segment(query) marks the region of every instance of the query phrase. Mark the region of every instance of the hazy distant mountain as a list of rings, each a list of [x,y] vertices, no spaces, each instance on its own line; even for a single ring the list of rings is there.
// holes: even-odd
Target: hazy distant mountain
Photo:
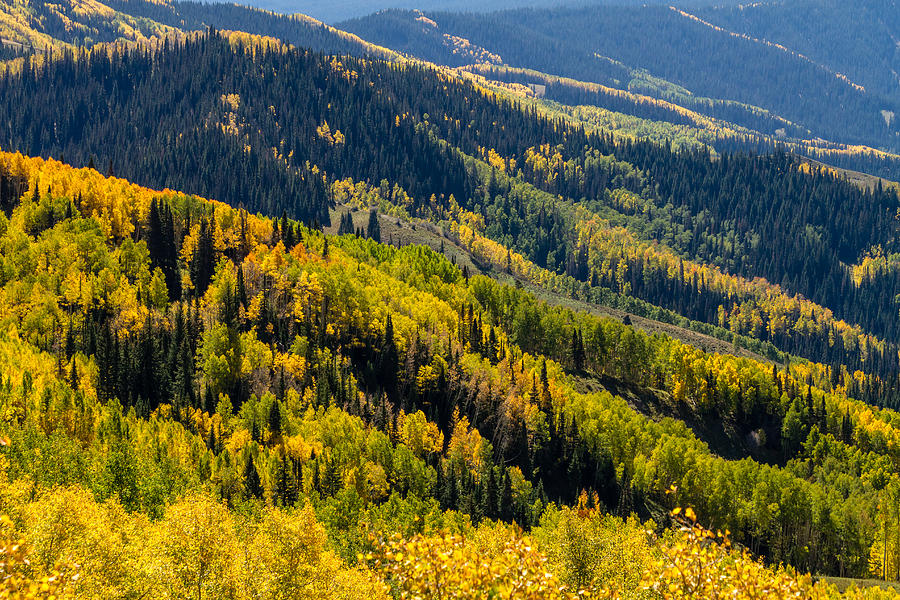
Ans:
[[[609,6],[501,11],[488,14],[386,11],[342,23],[338,26],[371,42],[453,67],[484,62],[535,70],[662,98],[772,135],[782,131],[806,139],[822,138],[895,150],[900,148],[896,117],[900,112],[900,89],[897,85],[898,55],[891,33],[896,12],[891,0],[871,0],[851,11],[828,2],[758,5],[735,9],[696,10],[657,6]],[[828,50],[816,40],[832,39],[832,32],[837,40]],[[805,15],[816,13],[816,19],[809,23]],[[727,113],[716,108],[724,101]]]
[[[649,4],[673,4],[659,0],[497,0],[489,2],[482,2],[475,0],[273,0],[244,0],[243,3],[266,9],[284,13],[302,13],[330,23],[371,14],[378,11],[391,8],[414,9],[429,11],[486,12],[498,10],[532,7],[536,8],[544,7],[604,5],[637,6]],[[715,1],[711,0],[685,0],[674,4],[695,7],[717,5],[738,5],[736,0]]]
[[[741,7],[721,7],[698,9],[696,14],[703,19],[732,32],[783,46],[848,77],[871,92],[900,96],[900,7],[896,0],[867,0],[849,3],[832,0],[795,0],[790,2],[764,2]]]

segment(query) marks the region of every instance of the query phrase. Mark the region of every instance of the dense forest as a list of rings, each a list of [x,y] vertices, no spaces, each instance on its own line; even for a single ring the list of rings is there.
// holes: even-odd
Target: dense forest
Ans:
[[[597,519],[597,509],[682,524],[666,507],[693,506],[682,534],[699,545],[706,535],[691,519],[725,530],[752,551],[817,572],[863,576],[885,547],[881,524],[894,536],[890,510],[871,522],[890,495],[898,416],[849,399],[815,365],[783,367],[699,351],[667,337],[643,334],[626,324],[554,307],[521,290],[481,276],[470,277],[437,252],[419,246],[391,247],[350,234],[330,238],[286,218],[270,220],[173,192],[156,193],[83,169],[8,154],[3,157],[2,280],[4,334],[2,340],[5,510],[15,512],[46,569],[68,556],[107,561],[78,531],[125,546],[140,512],[159,520],[163,560],[198,551],[195,544],[229,547],[248,535],[276,535],[271,550],[283,561],[292,506],[332,537],[328,565],[355,570],[345,586],[373,585],[379,572],[395,585],[419,585],[390,556],[406,548],[435,560],[430,544],[468,545],[439,535],[443,528],[475,536],[500,556],[528,552],[501,523],[513,521],[533,532],[547,550],[606,538],[640,561],[621,576],[637,582],[646,568],[652,579],[678,567],[678,557],[628,523]],[[156,573],[140,552],[129,560],[140,569],[92,569],[73,587],[85,595],[108,586],[173,586],[208,594],[231,581],[223,563],[207,581],[189,565],[171,576]],[[679,420],[651,420],[628,404],[620,392],[687,408],[700,419],[728,424],[737,439],[753,431],[746,456],[720,458]],[[559,555],[546,568],[576,589],[603,595],[601,574],[615,564],[599,553],[580,566]],[[190,521],[210,524],[202,540],[186,529]],[[315,576],[299,570],[291,580],[315,586]],[[377,541],[398,528],[410,541]],[[895,554],[886,550],[882,568],[895,568]],[[225,506],[247,515],[233,525]],[[602,384],[592,390],[581,389],[585,377]],[[254,576],[285,583],[266,569]],[[740,577],[719,564],[722,578]],[[810,585],[786,577],[785,585]]]
[[[5,145],[35,154],[56,155],[76,164],[91,164],[144,184],[185,190],[276,215],[284,212],[311,225],[330,223],[331,183],[347,177],[385,188],[384,199],[420,216],[446,220],[468,210],[486,221],[485,235],[520,252],[540,268],[673,310],[693,320],[726,327],[801,356],[875,374],[893,386],[897,371],[895,308],[898,273],[889,257],[895,253],[897,194],[889,189],[862,190],[825,170],[811,169],[787,155],[756,157],[739,154],[716,160],[701,151],[677,152],[647,142],[624,142],[522,110],[466,81],[424,67],[328,56],[217,34],[172,43],[155,55],[142,50],[65,55],[44,65],[32,62],[0,79]],[[623,247],[610,244],[610,236],[590,237],[618,224],[636,232]],[[790,309],[797,294],[818,304],[812,327],[801,310]],[[642,249],[663,242],[662,263]],[[892,396],[866,399],[883,404],[895,402]],[[848,271],[846,265],[861,264],[860,271]],[[759,276],[780,287],[757,283]]]
[[[883,84],[873,90],[864,90],[823,62],[817,63],[798,53],[708,25],[687,13],[666,6],[535,9],[480,14],[430,13],[387,11],[341,23],[340,27],[370,40],[442,64],[454,66],[476,62],[459,48],[468,45],[484,49],[507,65],[531,69],[667,99],[710,116],[721,117],[772,136],[783,125],[764,129],[759,112],[777,116],[811,132],[804,139],[819,137],[839,142],[897,149],[897,121],[887,122],[881,111],[900,112],[895,77],[884,70],[877,72]]]
[[[53,52],[9,43],[0,58],[0,584],[14,598],[667,598],[889,598],[895,593],[861,580],[900,581],[900,377],[898,185],[798,157],[795,146],[756,139],[758,154],[745,151],[754,133],[725,121],[745,110],[762,128],[787,123],[747,105],[719,103],[717,117],[637,94],[495,64],[456,70],[410,59],[310,19],[227,5],[118,1],[108,5],[22,5],[5,19]],[[696,129],[689,145],[607,130],[584,115],[606,102],[642,121]],[[494,49],[455,37],[456,56],[489,58]],[[547,83],[548,103],[520,83]],[[604,60],[610,79],[631,69]],[[508,12],[490,18],[514,20],[540,12]],[[649,9],[608,9],[624,19]],[[406,13],[386,12],[367,22],[399,19]],[[436,27],[420,12],[415,27]]]
[[[638,92],[546,74],[538,71],[483,63],[459,67],[460,71],[475,74],[479,81],[502,94],[514,96],[536,105],[549,114],[560,115],[587,128],[605,131],[621,137],[667,143],[676,148],[706,148],[717,154],[791,152],[834,167],[851,170],[851,179],[869,174],[893,181],[900,179],[900,156],[868,147],[842,144],[818,138],[810,140],[808,130],[759,108],[730,101],[696,98],[681,93],[666,100]]]
[[[106,4],[117,11],[188,31],[205,30],[210,27],[219,29],[238,30],[247,33],[274,37],[288,44],[333,54],[373,55],[387,59],[393,55],[389,50],[376,47],[355,36],[333,28],[301,14],[283,15],[238,4],[187,2],[178,1],[154,2],[147,0],[112,0]]]
[[[204,4],[191,2],[124,0],[87,6],[66,0],[60,3],[32,2],[7,6],[8,17],[0,23],[0,37],[27,49],[86,47],[99,41],[153,46],[165,37],[178,38],[187,32],[215,28],[271,36],[296,46],[327,52],[401,60],[399,54],[299,14],[287,16],[233,4]],[[705,144],[719,152],[749,151],[767,153],[784,143],[792,150],[833,165],[896,179],[900,178],[900,158],[871,149],[813,137],[808,125],[788,121],[769,105],[768,110],[729,99],[704,98],[633,65],[603,60],[592,63],[589,81],[600,81],[612,87],[587,93],[584,85],[548,85],[545,98],[566,103],[585,103],[623,115],[655,119],[654,123],[682,124],[686,112],[702,115]],[[365,35],[445,65],[463,65],[501,62],[503,58],[458,36],[443,32],[429,18],[413,19],[417,14],[388,11],[364,22]],[[884,29],[890,21],[875,4],[856,14],[860,31],[866,34],[865,44],[856,44],[846,55],[883,55],[887,66],[873,67],[865,81],[879,80],[880,95],[892,94],[893,76],[884,70],[891,65],[890,48],[886,47]],[[804,44],[798,38],[806,21],[798,17],[798,12],[776,7],[772,16],[759,4],[755,25],[775,21],[794,24],[792,35],[782,34],[787,45]],[[566,72],[546,63],[547,57],[573,53],[564,39],[514,62],[529,65],[544,65],[556,72]],[[822,26],[843,31],[845,12],[831,5],[817,13]],[[821,57],[821,64],[847,66],[832,54]],[[876,113],[891,126],[893,111],[883,107]],[[606,120],[604,127],[627,133],[634,130]],[[725,8],[716,16],[732,15]],[[513,75],[515,82],[530,79]],[[660,127],[653,123],[651,130],[659,133]],[[521,49],[532,53],[532,46]]]
[[[894,33],[900,28],[900,16],[891,0],[864,0],[850,5],[834,0],[816,1],[804,0],[790,3],[759,3],[738,8],[723,6],[698,8],[695,14],[716,25],[737,33],[785,46],[821,64],[825,64],[868,89],[881,94],[897,94],[895,70],[900,59]]]
[[[136,42],[158,39],[174,33],[173,29],[141,17],[115,11],[105,5],[98,3],[87,5],[67,1],[58,3],[5,1],[1,4],[0,37],[3,46],[13,45],[19,48],[41,52],[69,45],[91,46],[96,43],[113,42]]]
[[[89,47],[99,43],[122,42],[143,44],[156,43],[167,37],[178,37],[189,31],[204,31],[210,27],[237,30],[251,34],[270,36],[289,44],[331,53],[364,55],[371,54],[384,58],[392,58],[393,52],[369,44],[353,35],[335,29],[304,15],[282,15],[237,4],[136,0],[116,0],[104,4],[96,3],[86,4],[68,0],[57,2],[2,3],[3,18],[0,22],[0,38],[39,51],[77,47]]]

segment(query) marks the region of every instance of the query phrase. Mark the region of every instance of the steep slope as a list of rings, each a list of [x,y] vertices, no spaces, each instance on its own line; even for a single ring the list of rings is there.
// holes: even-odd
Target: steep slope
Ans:
[[[0,41],[5,45],[30,50],[61,49],[73,46],[84,47],[111,42],[153,45],[168,37],[177,37],[191,31],[205,31],[209,28],[237,30],[250,34],[275,37],[286,43],[335,54],[372,55],[391,60],[398,57],[390,50],[370,44],[353,35],[332,28],[314,19],[301,14],[286,16],[235,4],[204,4],[192,2],[137,0],[114,0],[110,2],[66,0],[60,2],[9,0],[0,3]]]
[[[725,530],[758,557],[817,573],[893,578],[900,560],[896,547],[900,414],[871,406],[898,402],[898,194],[877,184],[863,190],[832,171],[780,152],[765,157],[688,151],[608,135],[500,96],[464,73],[416,63],[323,55],[257,35],[215,31],[182,33],[150,52],[145,44],[17,60],[0,78],[0,141],[7,147],[101,167],[76,169],[56,160],[0,154],[0,494],[0,540],[25,538],[34,568],[15,572],[69,584],[83,597],[138,594],[249,598],[259,593],[381,598],[385,587],[424,594],[414,563],[438,573],[441,559],[454,564],[446,589],[533,590],[533,597],[644,597],[652,588],[695,598],[721,593],[839,597],[838,592],[789,571],[765,568],[695,523]],[[710,353],[654,330],[650,333],[595,309],[597,303],[718,336],[733,344],[732,353]],[[708,556],[712,588],[693,587],[677,576]],[[428,227],[434,249],[409,244],[415,223]],[[71,581],[52,574],[81,566],[83,576]],[[111,173],[159,188],[184,188],[187,193],[146,189]],[[584,547],[617,549],[569,560]],[[365,225],[344,212],[349,205],[363,210]],[[603,511],[656,522],[616,519]],[[183,556],[201,556],[202,569]]]
[[[571,81],[562,84],[558,78],[520,69],[505,70],[503,81],[541,84],[540,105],[548,100],[603,107],[598,111],[581,105],[576,110],[589,126],[598,121],[626,135],[649,131],[651,136],[684,140],[686,134],[718,152],[744,150],[768,153],[784,142],[792,150],[839,167],[873,173],[892,179],[900,179],[900,158],[868,148],[814,139],[810,130],[766,110],[728,100],[697,97],[682,88],[651,76],[647,71],[613,63],[593,65],[605,74],[599,78],[616,87],[623,82],[641,95],[606,87],[598,94],[596,84]],[[396,53],[301,15],[286,16],[232,4],[200,4],[189,2],[151,2],[144,0],[118,0],[105,4],[47,3],[7,4],[0,11],[7,31],[2,51],[11,58],[35,48],[60,48],[104,42],[154,44],[165,37],[180,36],[189,31],[204,31],[210,27],[274,37],[291,44],[326,52],[402,60]],[[430,58],[447,64],[496,63],[503,58],[458,36],[438,32],[438,51]],[[409,42],[394,38],[408,27],[406,14],[397,19],[388,12],[377,16],[387,26],[391,42],[405,47]],[[657,124],[641,124],[637,127],[620,113],[672,123],[681,130],[673,132]],[[687,121],[704,121],[699,132],[685,131],[685,114],[694,114]],[[889,119],[892,111],[885,110],[882,117]],[[385,32],[373,32],[376,37],[384,38]],[[435,36],[437,29],[423,33]],[[417,25],[429,22],[423,18]]]
[[[881,177],[885,186],[900,179],[900,155],[864,146],[837,143],[819,138],[809,140],[810,132],[782,118],[751,106],[681,94],[668,95],[665,100],[650,95],[543,73],[530,69],[523,69],[493,64],[477,64],[458,67],[462,73],[473,73],[479,82],[501,94],[521,99],[542,112],[556,117],[563,116],[587,128],[610,132],[614,135],[631,139],[646,139],[677,148],[701,148],[716,153],[750,152],[760,154],[789,151],[836,168],[862,172],[872,178]],[[661,83],[637,72],[637,80],[657,86]],[[489,53],[481,48],[477,53],[483,57]],[[732,118],[746,124],[739,126]],[[632,87],[640,89],[640,82]],[[477,54],[468,49],[470,56]]]
[[[129,15],[148,19],[187,31],[205,30],[210,27],[220,29],[237,30],[252,34],[275,37],[289,44],[332,54],[370,55],[388,59],[399,58],[392,51],[369,43],[353,35],[336,29],[307,16],[308,12],[304,9],[302,14],[282,15],[233,3],[213,3],[183,2],[175,0],[156,1],[146,0],[110,0],[109,6]]]
[[[7,154],[2,156],[3,202],[11,211],[0,219],[2,411],[4,507],[27,505],[35,495],[15,491],[31,486],[42,503],[80,497],[71,508],[90,510],[96,500],[108,509],[171,516],[167,503],[184,494],[212,494],[254,519],[265,503],[289,507],[307,500],[328,527],[336,548],[347,560],[377,547],[377,539],[361,535],[366,522],[378,533],[400,524],[410,534],[452,523],[454,509],[475,523],[489,517],[542,528],[557,509],[543,510],[548,500],[581,504],[582,515],[591,515],[590,504],[667,519],[665,504],[693,505],[702,522],[729,529],[754,550],[817,572],[867,573],[869,550],[880,551],[877,501],[893,491],[890,474],[900,438],[894,412],[874,410],[845,396],[843,388],[827,389],[827,371],[810,364],[781,369],[751,360],[707,354],[662,336],[649,336],[616,321],[549,306],[520,289],[465,274],[437,253],[417,246],[395,248],[353,236],[327,237],[287,220],[271,220],[174,192],[156,192],[57,163]],[[755,444],[783,454],[784,467],[721,459],[679,421],[647,418],[602,386],[655,396],[698,415],[715,415],[726,428],[752,429]],[[35,540],[48,566],[67,555],[63,514],[35,506],[14,524],[33,532],[55,527],[57,545]],[[83,585],[165,585],[166,570],[100,570],[88,561]],[[580,585],[608,585],[592,576]],[[651,567],[641,559],[628,573]],[[220,504],[218,522],[230,518]]]
[[[553,277],[562,277],[569,292],[603,299],[612,291],[774,344],[781,350],[880,376],[893,389],[897,367],[897,326],[892,302],[897,293],[895,213],[899,202],[893,189],[861,190],[824,170],[815,170],[788,156],[752,157],[738,155],[716,160],[701,152],[673,152],[655,144],[623,142],[525,111],[463,78],[428,67],[323,56],[237,36],[196,37],[150,56],[140,51],[64,58],[0,80],[0,136],[5,146],[35,153],[62,155],[79,165],[91,161],[144,183],[187,190],[258,210],[327,224],[335,185],[346,177],[376,186],[383,201],[432,221],[456,220],[513,249]],[[879,403],[893,402],[894,392],[875,399]]]
[[[899,95],[865,90],[825,63],[817,63],[800,53],[721,29],[685,11],[672,8],[647,6],[638,8],[608,7],[576,9],[506,11],[487,15],[388,11],[339,25],[370,40],[443,64],[467,64],[467,56],[455,51],[459,40],[484,49],[510,66],[528,68],[683,102],[687,107],[771,134],[785,125],[764,126],[765,118],[779,117],[812,132],[812,136],[841,142],[897,149],[897,123],[886,123],[882,111],[895,112],[900,103]],[[745,105],[759,107],[772,113],[762,119]],[[692,96],[720,101],[709,106]]]
[[[81,70],[69,57],[46,66],[44,83],[50,83],[58,93],[73,86],[83,91],[66,100],[66,107],[45,104],[46,116],[39,119],[21,114],[23,120],[5,133],[5,146],[21,147],[26,139],[29,150],[66,156],[77,164],[87,164],[95,156],[107,168],[147,184],[183,189],[278,214],[283,210],[308,222],[327,222],[327,192],[321,176],[309,163],[329,168],[337,160],[360,166],[363,156],[344,157],[344,133],[329,131],[327,120],[335,121],[334,109],[317,103],[318,89],[327,89],[330,96],[346,92],[342,109],[356,105],[358,113],[381,125],[382,131],[347,131],[351,142],[406,150],[406,160],[396,168],[419,173],[413,178],[391,177],[422,193],[453,193],[457,188],[435,182],[422,159],[447,163],[440,148],[420,138],[421,150],[399,140],[414,138],[410,125],[393,128],[379,111],[388,100],[379,101],[373,90],[352,84],[357,75],[325,56],[289,51],[278,43],[262,41],[258,61],[253,58],[257,45],[237,34],[225,39],[199,40],[179,46],[179,50],[158,55],[166,58],[161,71],[149,68],[158,60],[138,51],[123,62],[121,56],[98,51],[95,72]],[[107,89],[111,92],[103,110],[97,113],[97,100]],[[36,90],[21,90],[18,99],[30,98]],[[261,82],[265,80],[264,98],[255,99]],[[227,62],[214,62],[216,56],[227,57]],[[388,76],[392,68],[385,66],[380,71]]]
[[[15,0],[4,0],[0,5],[0,39],[5,44],[13,43],[36,50],[41,50],[64,47],[69,44],[90,46],[96,43],[123,41],[144,43],[162,38],[175,32],[174,28],[165,26],[155,22],[111,9],[108,5],[92,0],[83,1],[67,0],[56,3]]]
[[[728,30],[789,48],[848,77],[872,92],[896,97],[900,89],[900,52],[898,34],[900,30],[900,12],[894,0],[864,0],[851,4],[830,0],[805,1],[795,2],[760,2],[738,8],[724,7],[698,9],[696,14],[706,20]]]

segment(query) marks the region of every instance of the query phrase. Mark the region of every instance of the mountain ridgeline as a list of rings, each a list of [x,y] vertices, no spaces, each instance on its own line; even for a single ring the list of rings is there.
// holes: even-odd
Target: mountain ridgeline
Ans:
[[[4,5],[4,19],[0,25],[0,39],[4,40],[3,47],[36,51],[76,47],[90,48],[93,44],[114,43],[156,43],[167,37],[178,38],[191,31],[206,31],[209,27],[236,30],[250,34],[274,37],[285,43],[330,53],[365,55],[370,54],[382,57],[393,57],[393,52],[369,44],[353,35],[335,29],[304,15],[284,15],[237,4],[134,0],[116,0],[103,4],[96,2],[86,4],[66,0],[56,3],[41,1]]]
[[[888,0],[867,0],[850,5],[846,3],[832,0],[822,1],[803,0],[789,3],[757,3],[751,6],[738,7],[721,5],[698,9],[696,15],[733,32],[784,46],[820,64],[829,66],[833,71],[845,75],[871,92],[896,96],[898,90],[897,67],[900,62],[900,49],[897,45],[896,33],[900,25],[900,15],[895,2]]]
[[[291,14],[283,15],[238,4],[185,2],[174,1],[154,2],[143,0],[113,0],[106,4],[117,11],[186,31],[204,31],[209,28],[236,30],[250,34],[273,37],[292,45],[332,54],[374,55],[384,59],[393,56],[389,50],[376,47],[355,36],[328,26],[303,14]]]
[[[366,16],[383,7],[366,0],[347,0],[337,3],[320,0],[308,0],[300,4],[287,0],[255,0],[247,4],[264,9],[281,13],[290,14],[300,11],[332,24],[350,18]],[[389,7],[398,8],[463,12],[486,12],[527,7],[567,5],[572,3],[565,0],[546,0],[542,2],[535,0],[496,0],[487,5],[473,0],[394,0]],[[648,3],[641,0],[589,0],[581,4],[600,6],[608,4],[621,5],[642,5]],[[683,0],[677,4],[684,6],[706,6],[705,0]],[[726,4],[737,4],[736,0],[731,0]],[[662,2],[650,2],[650,4],[666,4]]]

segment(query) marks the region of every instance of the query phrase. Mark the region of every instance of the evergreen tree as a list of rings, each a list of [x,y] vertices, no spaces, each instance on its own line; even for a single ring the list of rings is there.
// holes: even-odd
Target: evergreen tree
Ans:
[[[263,495],[263,491],[260,476],[252,456],[248,456],[245,467],[244,474],[244,479],[245,491],[248,497],[261,499]]]
[[[333,496],[340,490],[341,484],[340,474],[336,463],[331,457],[325,460],[324,472],[320,478],[320,485],[322,494],[327,497]]]
[[[280,436],[282,431],[282,417],[280,403],[277,399],[274,399],[268,412],[267,423],[270,434],[274,437]]]
[[[379,222],[377,210],[371,210],[369,213],[369,219],[366,234],[368,238],[380,243],[381,239],[380,222]]]
[[[341,215],[339,226],[337,233],[339,235],[350,234],[354,233],[354,228],[352,214],[350,209]]]
[[[237,266],[237,292],[241,307],[247,308],[248,304],[248,301],[244,276],[243,267],[240,263]]]
[[[540,402],[542,409],[548,412],[551,410],[551,399],[546,359],[544,359],[541,366],[540,381],[541,388],[540,391]]]
[[[274,498],[277,503],[282,506],[291,506],[295,505],[299,496],[298,482],[290,458],[286,457],[277,457],[277,473],[275,479],[273,493]]]
[[[154,199],[151,203],[147,226],[147,244],[152,266],[160,268],[164,275],[169,295],[172,300],[178,300],[181,296],[181,277],[178,265],[178,252],[175,241],[174,222],[170,207],[166,204]]]
[[[487,475],[484,479],[483,498],[481,513],[486,518],[493,518],[497,515],[498,505],[498,493],[494,467],[492,465],[487,468]]]
[[[206,441],[207,445],[207,448],[215,454],[218,454],[218,444],[216,436],[214,427],[210,427],[208,432]]]
[[[499,517],[503,520],[508,522],[513,520],[514,515],[514,509],[511,483],[511,479],[505,470],[503,474],[499,500]]]
[[[576,371],[581,371],[584,369],[585,353],[581,332],[577,329],[573,329],[571,349],[573,366]]]
[[[202,218],[200,226],[199,235],[191,264],[191,277],[195,290],[195,296],[202,297],[206,292],[214,274],[215,266],[215,254],[212,228],[207,218]]]
[[[79,379],[75,361],[74,358],[71,362],[71,368],[69,378],[69,384],[72,389],[78,389],[79,383]]]
[[[389,313],[386,320],[380,356],[379,369],[383,389],[391,398],[396,393],[398,380],[399,356],[394,337],[393,325],[391,317]]]

